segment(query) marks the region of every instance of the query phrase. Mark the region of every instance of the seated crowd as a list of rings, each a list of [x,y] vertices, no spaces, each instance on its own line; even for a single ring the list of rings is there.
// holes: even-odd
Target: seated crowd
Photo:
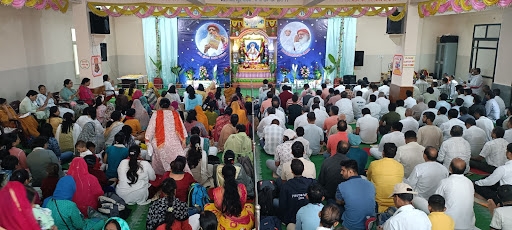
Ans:
[[[253,229],[257,223],[253,202],[256,195],[261,209],[260,225],[266,229],[281,229],[283,223],[289,229],[366,229],[372,225],[385,229],[471,229],[475,228],[474,199],[484,200],[493,216],[490,227],[494,229],[506,229],[512,221],[504,216],[511,211],[508,206],[512,201],[512,174],[510,168],[512,157],[512,112],[502,107],[499,89],[492,90],[488,87],[462,86],[447,76],[442,87],[429,86],[423,75],[406,94],[407,98],[393,102],[388,99],[390,90],[387,79],[380,85],[359,79],[357,86],[321,84],[321,89],[313,89],[306,83],[302,92],[293,93],[288,85],[283,85],[280,92],[266,80],[258,93],[258,99],[242,95],[241,90],[226,83],[223,89],[212,84],[206,88],[200,84],[196,89],[189,85],[181,96],[173,84],[162,93],[150,82],[143,92],[132,84],[129,88],[116,91],[105,74],[103,95],[94,95],[89,87],[90,79],[84,78],[78,90],[73,90],[73,82],[67,78],[58,98],[41,85],[38,92],[30,90],[18,105],[0,98],[0,119],[3,125],[0,178],[1,182],[0,203],[13,210],[12,216],[0,215],[0,227],[7,229],[130,229],[125,219],[129,213],[128,205],[149,205],[145,229]],[[264,163],[276,180],[255,182],[254,142],[259,143],[264,153],[274,157]],[[470,168],[491,174],[484,179],[472,181],[466,177]],[[324,160],[317,168],[310,158]],[[361,143],[372,147],[363,149]],[[369,158],[374,159],[366,168]],[[479,71],[473,70],[475,79]]]

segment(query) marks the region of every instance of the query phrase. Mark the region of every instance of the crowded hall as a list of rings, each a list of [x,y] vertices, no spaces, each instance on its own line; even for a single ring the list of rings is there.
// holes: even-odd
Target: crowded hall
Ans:
[[[0,230],[55,230],[59,229],[116,230],[429,230],[512,229],[512,83],[510,59],[512,52],[512,0],[144,0],[0,0],[0,92]]]

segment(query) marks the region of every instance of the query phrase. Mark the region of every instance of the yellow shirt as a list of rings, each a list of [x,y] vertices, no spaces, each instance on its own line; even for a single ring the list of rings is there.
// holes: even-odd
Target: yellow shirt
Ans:
[[[132,128],[132,132],[131,135],[136,136],[138,132],[142,131],[141,126],[139,120],[135,119],[130,119],[125,121],[124,120],[124,124],[130,126]]]
[[[383,212],[389,207],[394,206],[393,198],[389,197],[393,192],[394,185],[402,182],[404,175],[404,169],[402,164],[395,160],[391,158],[384,158],[379,160],[373,161],[370,165],[367,172],[367,176],[368,180],[372,182],[375,186],[376,191],[376,195],[375,199],[379,206],[378,212]]]
[[[447,215],[443,212],[431,212],[428,216],[432,225],[432,230],[453,230],[455,225],[453,219],[449,216]]]

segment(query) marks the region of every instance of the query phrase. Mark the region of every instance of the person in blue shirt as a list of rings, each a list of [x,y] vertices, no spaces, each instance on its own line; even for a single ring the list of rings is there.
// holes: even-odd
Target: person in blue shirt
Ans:
[[[318,214],[322,209],[324,205],[321,203],[324,199],[324,189],[319,183],[312,185],[308,188],[307,198],[310,203],[302,207],[298,211],[296,217],[296,230],[302,230],[315,229],[319,226],[320,222],[320,218]]]
[[[122,132],[118,132],[114,137],[114,145],[110,146],[106,149],[106,153],[103,159],[104,163],[108,164],[108,167],[106,171],[106,175],[108,179],[114,178],[118,178],[117,169],[119,165],[122,160],[127,158],[128,156],[128,148],[125,147],[123,143],[125,142],[125,134]],[[129,135],[131,134],[126,134]]]
[[[355,160],[341,161],[341,174],[346,181],[339,184],[336,193],[336,203],[345,208],[341,218],[343,222],[341,223],[345,228],[353,230],[365,230],[365,222],[367,216],[375,216],[375,210],[376,206],[375,199],[376,194],[374,185],[367,180],[358,175],[358,165]]]

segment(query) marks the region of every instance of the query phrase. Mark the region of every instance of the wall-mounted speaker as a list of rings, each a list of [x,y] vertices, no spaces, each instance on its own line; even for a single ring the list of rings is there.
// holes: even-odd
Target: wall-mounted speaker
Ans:
[[[363,66],[364,62],[364,51],[355,51],[354,66]]]
[[[387,19],[387,24],[386,33],[389,34],[403,34],[404,21],[405,17],[398,21],[393,21],[388,18]],[[391,15],[396,16],[400,14],[400,13],[398,9]]]
[[[109,17],[101,17],[89,11],[90,27],[91,34],[110,34],[109,19]]]
[[[101,57],[102,61],[107,61],[107,44],[105,43],[100,43],[100,45]]]

